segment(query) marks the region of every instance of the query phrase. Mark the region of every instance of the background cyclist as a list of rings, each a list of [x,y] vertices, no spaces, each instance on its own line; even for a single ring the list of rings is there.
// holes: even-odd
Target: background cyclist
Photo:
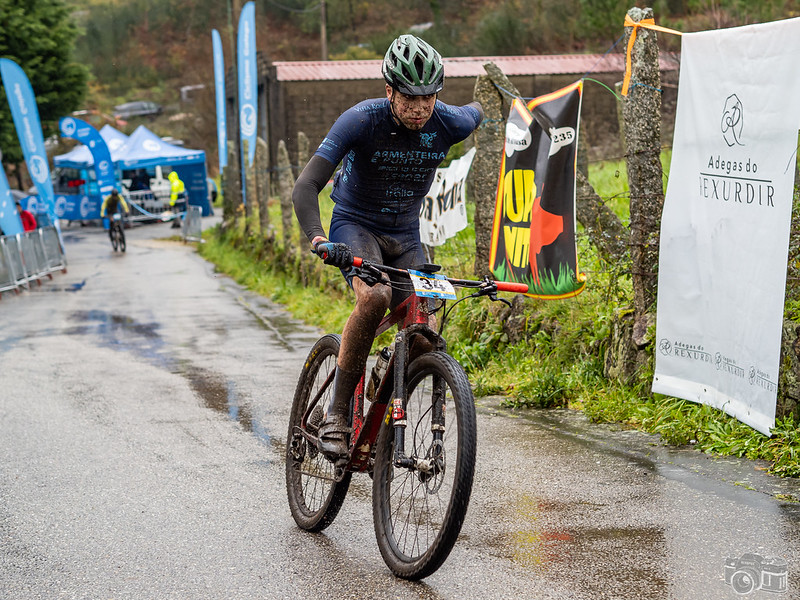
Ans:
[[[436,169],[452,145],[467,138],[483,120],[483,110],[477,101],[460,107],[444,104],[436,98],[443,87],[444,71],[441,57],[435,49],[421,39],[411,35],[400,35],[388,48],[382,65],[386,97],[366,100],[345,111],[336,121],[297,180],[293,192],[294,207],[302,229],[315,249],[326,243],[326,262],[342,269],[356,296],[356,306],[344,326],[331,400],[319,433],[321,451],[331,459],[347,456],[348,412],[351,397],[364,370],[378,324],[392,302],[392,289],[378,284],[372,288],[347,272],[354,254],[366,259],[401,268],[424,264],[424,257],[419,232],[419,212],[421,203],[431,186]],[[321,224],[318,197],[341,161],[342,166],[335,178],[331,196],[335,204],[328,237]]]
[[[100,214],[102,219],[107,216],[111,220],[116,212],[120,212],[123,220],[122,226],[124,226],[124,217],[129,214],[129,208],[123,197],[116,188],[104,199],[104,200],[101,206]],[[109,225],[109,236],[113,242],[112,233],[112,229]]]

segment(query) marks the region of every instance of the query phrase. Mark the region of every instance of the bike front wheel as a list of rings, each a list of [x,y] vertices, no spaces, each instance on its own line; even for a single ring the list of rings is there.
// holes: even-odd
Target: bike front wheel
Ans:
[[[395,575],[405,579],[419,580],[435,572],[447,558],[460,532],[470,499],[475,466],[477,429],[473,397],[467,376],[456,360],[442,352],[431,352],[422,355],[409,365],[407,402],[404,407],[407,424],[405,434],[405,454],[417,463],[412,468],[394,466],[394,426],[383,426],[378,439],[373,480],[373,515],[378,545],[385,562]]]
[[[316,404],[311,410],[304,430],[316,437],[325,409],[333,392],[333,380],[340,343],[340,335],[330,334],[319,339],[312,349],[303,367],[296,389],[290,416],[286,455],[286,477],[288,501],[293,518],[301,528],[310,531],[321,531],[333,522],[341,507],[349,487],[352,473],[346,472],[338,482],[334,465],[310,442],[303,435],[303,418],[316,400]]]

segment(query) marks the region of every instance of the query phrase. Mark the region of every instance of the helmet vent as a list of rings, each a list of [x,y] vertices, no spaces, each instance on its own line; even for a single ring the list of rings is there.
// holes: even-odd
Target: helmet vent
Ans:
[[[438,93],[442,88],[444,76],[441,57],[438,52],[421,39],[411,35],[401,35],[390,46],[385,56],[382,69],[385,80],[392,87],[408,95],[428,95]]]

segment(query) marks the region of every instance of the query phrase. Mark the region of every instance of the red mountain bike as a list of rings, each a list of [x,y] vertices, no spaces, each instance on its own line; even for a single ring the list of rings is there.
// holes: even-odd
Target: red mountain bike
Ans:
[[[384,348],[383,357],[389,360],[384,373],[373,373],[373,384],[366,393],[364,376],[355,390],[350,413],[352,431],[348,458],[334,465],[319,452],[318,432],[331,392],[341,336],[329,333],[318,340],[306,359],[294,395],[287,440],[286,473],[289,506],[296,523],[305,530],[317,532],[331,524],[341,508],[354,472],[367,472],[373,477],[373,519],[378,545],[386,565],[399,577],[417,581],[435,572],[447,558],[461,529],[471,494],[475,463],[477,433],[474,400],[464,369],[446,351],[446,343],[441,334],[451,309],[464,299],[484,296],[505,302],[497,297],[497,291],[527,292],[526,284],[450,279],[436,273],[440,266],[427,264],[415,269],[401,270],[355,258],[356,275],[371,285],[384,284],[409,290],[412,294],[380,322],[379,334],[398,324],[393,351]],[[416,337],[426,338],[435,349],[409,361],[409,349]],[[447,309],[447,299],[456,300],[454,287],[475,289]],[[429,316],[441,311],[438,333],[429,326]],[[395,275],[391,283],[383,274]]]

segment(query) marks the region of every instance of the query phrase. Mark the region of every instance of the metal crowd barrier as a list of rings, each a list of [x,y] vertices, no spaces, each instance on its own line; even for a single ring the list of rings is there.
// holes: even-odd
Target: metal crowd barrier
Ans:
[[[20,234],[0,237],[0,293],[12,290],[18,292],[20,288],[30,289],[30,283],[35,281],[40,282],[43,277],[52,277],[53,271],[66,271],[66,259],[55,227],[51,225]]]
[[[131,209],[135,209],[136,213],[132,210],[129,220],[134,221],[161,220],[173,220],[184,210],[187,202],[185,192],[181,194],[176,202],[175,206],[170,206],[170,191],[137,190],[124,193],[127,200],[131,205]]]
[[[185,241],[202,241],[202,207],[191,205],[188,208],[182,224],[182,236]]]

